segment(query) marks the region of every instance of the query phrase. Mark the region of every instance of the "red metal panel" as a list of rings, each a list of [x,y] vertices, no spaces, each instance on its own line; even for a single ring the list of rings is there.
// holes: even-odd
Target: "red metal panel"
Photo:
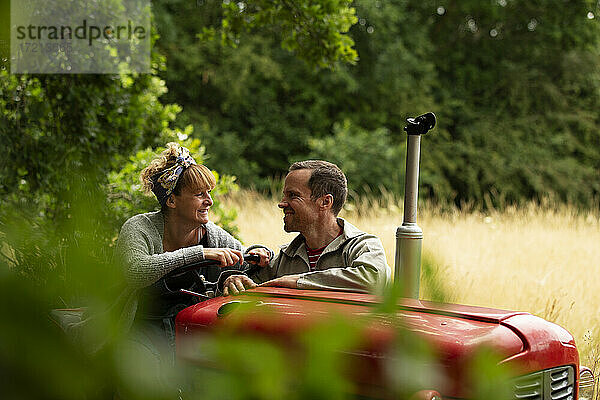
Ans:
[[[527,372],[545,369],[560,365],[573,365],[576,369],[576,376],[578,377],[579,356],[572,335],[562,327],[535,316],[531,315],[517,315],[503,321],[504,325],[512,330],[521,337],[525,345],[524,351],[506,359],[504,363]]]
[[[389,367],[390,347],[397,336],[398,324],[420,336],[432,346],[446,379],[440,386],[423,389],[435,389],[447,396],[459,397],[468,396],[467,368],[475,351],[485,346],[494,350],[500,362],[515,368],[515,374],[523,374],[560,365],[578,365],[578,356],[572,336],[565,330],[540,318],[524,313],[469,306],[435,303],[402,298],[398,306],[398,320],[385,316],[372,317],[362,333],[366,340],[362,348],[346,354],[349,364],[355,370],[353,376],[356,383],[374,388],[386,385],[386,363]],[[241,296],[211,299],[183,310],[176,318],[178,350],[184,338],[228,324],[231,316],[218,317],[219,312],[239,302],[248,302],[250,309],[244,315],[243,321],[237,321],[236,329],[246,332],[260,333],[275,340],[292,337],[334,313],[353,317],[373,316],[373,307],[378,304],[378,298],[371,295],[343,292],[299,290],[280,288],[256,288]]]

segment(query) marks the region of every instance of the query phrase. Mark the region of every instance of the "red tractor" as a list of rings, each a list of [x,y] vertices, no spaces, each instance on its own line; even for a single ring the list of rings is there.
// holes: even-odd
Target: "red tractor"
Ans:
[[[421,136],[435,126],[435,115],[429,113],[409,120],[406,129],[408,135],[404,219],[396,234],[395,279],[402,282],[404,297],[397,301],[391,314],[376,313],[382,300],[374,295],[342,292],[259,287],[236,297],[214,297],[182,310],[176,318],[177,357],[181,361],[203,364],[207,360],[193,351],[198,341],[220,329],[228,327],[242,333],[249,333],[292,346],[293,337],[335,314],[356,319],[372,315],[360,328],[364,339],[356,349],[345,351],[342,356],[356,395],[371,398],[397,398],[394,362],[393,342],[398,338],[398,325],[429,345],[435,358],[430,367],[438,372],[436,380],[431,380],[430,386],[416,387],[413,398],[424,399],[470,398],[474,393],[469,371],[474,355],[483,348],[491,349],[497,358],[496,363],[510,368],[512,397],[516,399],[537,400],[591,398],[594,388],[594,378],[590,369],[580,366],[578,352],[573,338],[569,332],[559,326],[527,313],[451,304],[439,304],[419,299],[420,257],[423,234],[416,222],[420,142]]]

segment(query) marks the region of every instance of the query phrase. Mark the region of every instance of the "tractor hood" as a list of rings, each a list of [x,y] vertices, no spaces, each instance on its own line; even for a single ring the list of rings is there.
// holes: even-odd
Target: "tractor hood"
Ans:
[[[203,325],[211,325],[227,314],[229,310],[221,309],[221,316],[218,311],[224,305],[240,302],[259,302],[264,305],[269,305],[276,308],[289,318],[310,318],[336,310],[348,309],[354,313],[361,309],[363,313],[368,313],[371,308],[381,304],[381,299],[376,296],[368,294],[337,291],[303,290],[272,287],[258,287],[238,296],[218,297],[199,303],[184,310],[177,316],[177,321],[182,324],[187,323]],[[428,301],[403,298],[398,302],[398,309],[400,313],[420,313],[450,317],[461,318],[474,321],[496,324],[516,315],[527,315],[527,313],[463,305],[436,303]],[[290,310],[291,306],[295,311]]]
[[[572,338],[567,331],[555,325],[526,313],[459,305],[436,303],[411,299],[402,299],[397,303],[395,323],[389,314],[377,314],[380,299],[372,295],[345,292],[317,291],[259,287],[234,297],[218,297],[199,303],[180,312],[176,320],[178,357],[186,358],[183,344],[196,333],[206,333],[230,323],[239,312],[236,329],[249,333],[256,333],[274,338],[291,337],[336,314],[356,319],[369,318],[363,335],[367,338],[365,347],[349,354],[355,363],[363,365],[356,379],[360,385],[385,385],[382,381],[387,374],[381,360],[388,357],[390,344],[395,340],[398,324],[421,337],[428,343],[435,353],[437,366],[444,371],[445,383],[439,385],[447,395],[460,396],[465,394],[462,386],[465,381],[466,367],[476,350],[486,347],[492,350],[498,357],[498,362],[516,366],[518,375],[560,364],[576,364],[577,354]]]
[[[278,335],[292,335],[330,317],[332,313],[354,317],[371,316],[373,322],[369,334],[370,340],[374,346],[379,347],[392,340],[389,323],[389,315],[373,315],[380,301],[376,296],[356,293],[259,287],[234,297],[219,297],[199,303],[180,312],[176,321],[179,336],[189,335],[194,332],[217,328],[228,323],[228,319],[240,309],[244,309],[244,320],[240,329]],[[450,304],[441,304],[411,299],[401,299],[397,308],[397,314],[401,325],[425,338],[449,360],[460,358],[471,353],[483,345],[489,345],[504,358],[509,358],[524,350],[525,345],[519,334],[510,326],[501,323],[506,320],[526,313]]]

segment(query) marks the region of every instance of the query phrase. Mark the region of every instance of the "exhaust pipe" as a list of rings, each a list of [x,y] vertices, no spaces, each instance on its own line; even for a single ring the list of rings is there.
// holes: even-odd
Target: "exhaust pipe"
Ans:
[[[407,143],[405,185],[404,208],[404,215],[403,224],[397,228],[396,237],[395,272],[394,276],[396,283],[401,282],[403,286],[403,296],[418,299],[419,297],[422,241],[424,232],[417,224],[417,211],[420,146],[421,135],[425,134],[435,126],[436,118],[434,114],[430,112],[414,118],[408,118],[404,129],[407,133]]]

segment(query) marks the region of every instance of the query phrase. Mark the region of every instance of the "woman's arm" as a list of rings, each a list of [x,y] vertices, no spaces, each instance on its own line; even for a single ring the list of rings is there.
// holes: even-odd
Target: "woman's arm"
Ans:
[[[117,243],[116,250],[118,259],[124,267],[126,280],[133,288],[141,288],[152,284],[166,274],[181,266],[200,261],[204,259],[203,246],[191,246],[174,251],[157,254],[157,246],[162,246],[160,235],[156,232],[149,220],[137,219],[132,218],[123,225]]]

